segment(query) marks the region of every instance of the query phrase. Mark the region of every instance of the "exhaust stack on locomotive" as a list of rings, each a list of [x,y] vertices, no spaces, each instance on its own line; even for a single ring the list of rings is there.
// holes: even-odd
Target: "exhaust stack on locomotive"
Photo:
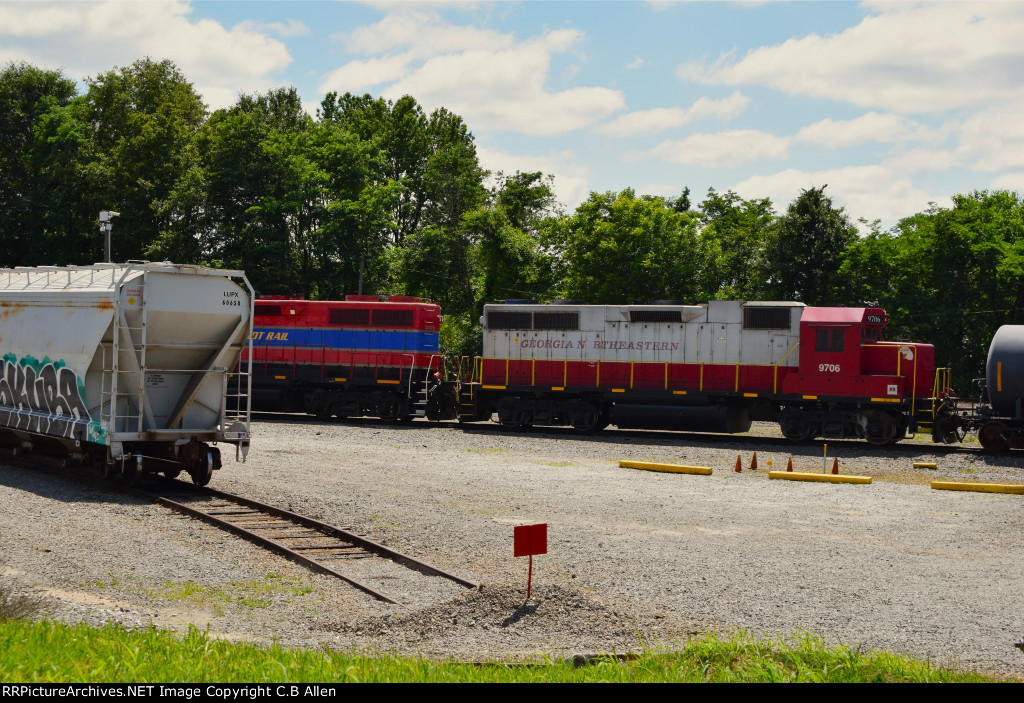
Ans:
[[[236,458],[244,460],[250,442],[249,375],[237,362],[250,335],[253,293],[243,273],[167,263],[132,262],[86,266],[0,269],[0,349],[4,359],[0,390],[0,435],[21,447],[62,452],[91,463],[105,476],[118,474],[129,484],[143,471],[175,476],[186,469],[196,484],[205,485],[221,462],[216,442],[236,445]]]

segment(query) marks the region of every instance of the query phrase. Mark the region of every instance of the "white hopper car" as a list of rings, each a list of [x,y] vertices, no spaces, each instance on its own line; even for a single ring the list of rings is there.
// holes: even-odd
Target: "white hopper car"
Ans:
[[[221,463],[217,443],[235,444],[237,460],[244,461],[250,442],[250,374],[237,361],[250,336],[253,294],[243,272],[167,263],[132,262],[86,266],[0,269],[0,440],[19,449],[59,452],[93,465],[103,476],[117,476],[131,484],[143,471],[175,477],[184,469],[198,485],[205,485]]]

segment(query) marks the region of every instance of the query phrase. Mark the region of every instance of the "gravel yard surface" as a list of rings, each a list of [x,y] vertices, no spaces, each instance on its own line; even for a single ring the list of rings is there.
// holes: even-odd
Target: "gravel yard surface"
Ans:
[[[184,628],[194,625],[230,639],[375,652],[395,651],[472,661],[633,651],[715,629],[789,636],[808,630],[836,643],[894,650],[937,662],[1024,677],[1024,656],[1012,646],[1024,636],[1023,496],[930,490],[931,479],[1024,483],[1024,456],[937,453],[923,442],[919,451],[885,450],[862,444],[830,444],[827,466],[838,456],[841,472],[873,476],[872,485],[840,485],[768,480],[766,467],[783,470],[791,456],[796,471],[823,471],[822,442],[790,446],[680,434],[607,432],[590,437],[540,431],[509,433],[481,426],[466,430],[452,424],[321,423],[268,415],[254,423],[254,444],[247,464],[234,463],[228,453],[211,486],[302,513],[360,534],[485,585],[476,592],[433,578],[412,589],[394,568],[374,567],[363,576],[371,585],[401,598],[410,608],[383,604],[327,576],[318,575],[216,529],[62,472],[46,459],[0,458],[0,577],[45,601],[50,615],[67,621]],[[528,560],[512,558],[513,525],[548,522],[548,554],[534,558],[533,599],[525,601]],[[618,468],[620,458],[713,467],[712,476],[668,474]],[[938,470],[913,469],[914,461],[936,461]],[[755,449],[761,471],[748,470]],[[732,471],[740,454],[744,472]]]

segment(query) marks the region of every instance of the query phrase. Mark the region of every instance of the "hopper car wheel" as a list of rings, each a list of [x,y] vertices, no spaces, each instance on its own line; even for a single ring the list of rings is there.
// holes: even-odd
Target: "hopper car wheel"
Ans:
[[[98,453],[93,453],[91,461],[91,470],[94,475],[102,479],[109,479],[113,474],[114,464],[108,462],[106,456]]]
[[[212,477],[214,462],[212,451],[208,448],[197,462],[195,466],[188,470],[194,484],[201,487],[207,485],[210,481]]]
[[[120,468],[121,480],[124,485],[129,487],[133,486],[143,473],[142,464],[143,460],[141,455],[123,457],[120,461]]]
[[[996,452],[1008,449],[1008,444],[1002,432],[1003,426],[997,422],[989,422],[982,426],[978,433],[979,442],[984,450],[990,452]]]

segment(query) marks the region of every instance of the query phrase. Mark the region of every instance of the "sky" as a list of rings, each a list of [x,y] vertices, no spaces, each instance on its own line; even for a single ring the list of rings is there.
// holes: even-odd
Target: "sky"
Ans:
[[[328,91],[366,93],[391,99],[410,94],[428,111],[442,106],[462,116],[475,137],[481,164],[492,172],[541,171],[553,175],[558,200],[570,210],[594,192],[621,191],[676,197],[688,186],[696,206],[711,188],[750,198],[770,197],[780,213],[804,189],[827,185],[826,193],[854,219],[879,220],[883,229],[934,204],[949,208],[952,194],[988,189],[1024,189],[1024,2],[670,2],[666,0],[523,2],[146,1],[0,2],[0,64],[16,61],[62,71],[86,90],[86,79],[145,57],[172,60],[213,110],[232,105],[240,94],[259,93],[278,86],[295,86],[311,116]]]

